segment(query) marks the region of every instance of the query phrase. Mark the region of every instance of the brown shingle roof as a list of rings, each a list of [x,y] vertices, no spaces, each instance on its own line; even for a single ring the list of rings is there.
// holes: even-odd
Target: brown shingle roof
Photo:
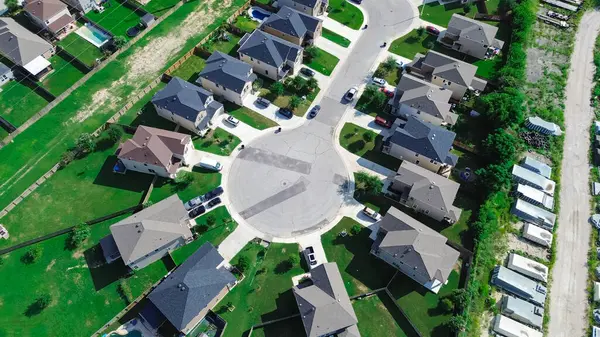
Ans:
[[[65,4],[58,0],[30,0],[25,3],[24,7],[25,11],[34,16],[45,22],[63,10],[67,8]]]

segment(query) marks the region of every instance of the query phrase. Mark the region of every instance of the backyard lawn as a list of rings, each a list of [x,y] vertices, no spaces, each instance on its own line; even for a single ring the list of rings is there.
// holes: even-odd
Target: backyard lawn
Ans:
[[[136,26],[140,23],[140,16],[133,10],[116,0],[109,0],[103,4],[105,10],[102,12],[91,11],[84,15],[98,25],[107,30],[115,36],[121,36],[128,40],[132,39],[126,33],[129,28]]]
[[[347,47],[350,45],[351,41],[348,39],[326,28],[322,28],[322,36],[327,39],[343,47]]]
[[[241,15],[237,17],[235,23],[234,21],[234,26],[247,33],[252,33],[258,26],[258,22],[255,21],[246,16],[242,15]]]
[[[477,11],[477,9],[475,5],[472,6],[470,13],[465,14],[462,3],[460,2],[455,2],[443,5],[439,4],[439,2],[431,2],[424,5],[418,7],[421,19],[426,21],[446,28],[453,14],[458,14],[466,16],[472,18]]]
[[[139,100],[119,118],[118,123],[125,125],[137,126],[140,125],[162,128],[168,130],[174,130],[175,124],[170,121],[165,119],[158,115],[151,101],[152,97],[159,91],[165,87],[166,83],[160,82],[155,88],[150,91]]]
[[[236,264],[240,256],[246,256],[249,262],[249,269],[244,271],[245,279],[233,288],[221,301],[214,311],[229,323],[222,337],[240,337],[254,325],[262,322],[284,317],[298,312],[297,305],[292,292],[292,277],[305,272],[299,265],[287,266],[285,262],[292,256],[298,256],[299,248],[297,244],[291,244],[271,243],[266,249],[255,243],[248,243],[232,261],[232,264]],[[223,307],[230,302],[234,305],[233,311],[228,311]],[[274,336],[287,336],[286,334],[280,335],[275,334]]]
[[[237,57],[236,52],[238,48],[238,44],[241,38],[237,36],[230,33],[226,33],[229,38],[228,41],[221,40],[210,42],[205,45],[210,52],[219,51],[232,56]]]
[[[56,54],[48,60],[51,62],[54,72],[45,77],[41,85],[55,96],[58,96],[68,89],[76,82],[85,75],[71,63],[64,59],[60,55]]]
[[[48,104],[48,102],[27,86],[17,81],[11,81],[2,86],[0,93],[0,115],[11,123],[17,128]]]
[[[241,143],[240,139],[232,134],[219,127],[213,130],[208,132],[205,137],[197,137],[193,140],[194,146],[197,150],[199,150],[223,156],[229,156],[233,150]]]
[[[259,130],[263,130],[272,127],[278,126],[278,124],[272,120],[248,108],[243,106],[239,106],[233,103],[229,102],[225,102],[224,107],[225,111],[242,122],[250,126]]]
[[[309,62],[306,57],[305,57],[303,62],[311,68],[325,75],[329,76],[333,71],[335,67],[339,61],[339,59],[333,55],[317,47],[314,47],[318,49],[318,55]]]
[[[367,160],[374,162],[387,168],[396,171],[399,167],[401,163],[401,160],[383,153],[380,150],[382,140],[382,136],[370,130],[365,129],[357,125],[350,123],[345,123],[340,134],[340,145],[347,150],[352,153]]]
[[[331,9],[329,12],[328,17],[345,25],[353,29],[357,30],[361,28],[364,21],[364,17],[361,10],[354,5],[345,0],[332,0],[328,2]]]
[[[63,39],[58,42],[58,45],[85,64],[91,67],[95,64],[96,59],[99,59],[103,57],[103,55],[99,48],[96,47],[92,44],[73,32]]]
[[[358,321],[358,327],[362,337],[378,337],[385,336],[408,337],[415,337],[419,336],[414,331],[407,319],[401,313],[386,293],[381,292],[377,295],[372,296],[353,301],[352,305],[355,311]]]
[[[178,67],[171,75],[175,77],[179,77],[191,83],[194,83],[198,77],[199,74],[205,66],[206,60],[199,56],[194,54]]]

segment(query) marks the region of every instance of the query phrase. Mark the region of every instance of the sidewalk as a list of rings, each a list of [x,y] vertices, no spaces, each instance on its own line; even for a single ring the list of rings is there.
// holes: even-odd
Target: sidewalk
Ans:
[[[227,114],[223,114],[218,117],[215,124],[219,127],[232,134],[239,138],[243,143],[247,143],[259,136],[261,134],[261,130],[256,129],[240,121],[238,125],[234,127],[234,126],[224,120],[230,116]]]
[[[349,54],[352,48],[345,48],[323,37],[319,37],[315,42],[315,46],[339,58],[339,59],[346,58]]]
[[[256,105],[255,102],[259,96],[251,93],[247,97],[244,101],[244,106],[278,123],[281,127],[290,128],[294,128],[302,125],[305,121],[303,117],[293,116],[290,120],[278,114],[279,107],[272,103],[266,108]]]
[[[250,240],[251,240],[257,237],[256,233],[245,225],[238,223],[237,228],[230,234],[226,238],[226,239],[219,244],[218,249],[219,252],[228,263]]]
[[[347,38],[352,41],[355,41],[360,35],[361,31],[352,29],[328,17],[323,20],[323,27],[332,31]]]

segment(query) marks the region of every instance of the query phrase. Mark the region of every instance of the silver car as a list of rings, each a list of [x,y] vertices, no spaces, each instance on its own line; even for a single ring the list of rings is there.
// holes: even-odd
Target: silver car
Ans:
[[[344,95],[344,99],[349,102],[354,100],[356,95],[358,91],[358,89],[355,85],[354,87],[350,88],[346,94]]]
[[[372,82],[376,85],[380,87],[384,87],[386,85],[386,81],[384,79],[376,77],[373,77],[372,80]]]

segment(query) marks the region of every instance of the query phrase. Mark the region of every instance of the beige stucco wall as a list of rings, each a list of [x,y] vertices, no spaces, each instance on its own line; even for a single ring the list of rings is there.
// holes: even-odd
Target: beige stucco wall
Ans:
[[[467,87],[458,84],[453,82],[448,81],[442,78],[437,76],[433,76],[431,82],[432,83],[437,85],[440,87],[445,88],[452,91],[452,99],[460,101],[466,92],[467,91]]]
[[[245,62],[251,65],[255,73],[263,75],[276,81],[279,80],[277,76],[279,72],[279,69],[260,61],[250,57],[247,55],[240,53],[240,59]]]
[[[201,78],[201,84],[205,89],[210,90],[213,94],[224,97],[225,99],[238,105],[243,105],[243,101],[248,94],[250,90],[252,84],[251,82],[247,82],[241,94],[234,91],[226,89],[220,85],[217,87],[215,83],[204,78]]]

